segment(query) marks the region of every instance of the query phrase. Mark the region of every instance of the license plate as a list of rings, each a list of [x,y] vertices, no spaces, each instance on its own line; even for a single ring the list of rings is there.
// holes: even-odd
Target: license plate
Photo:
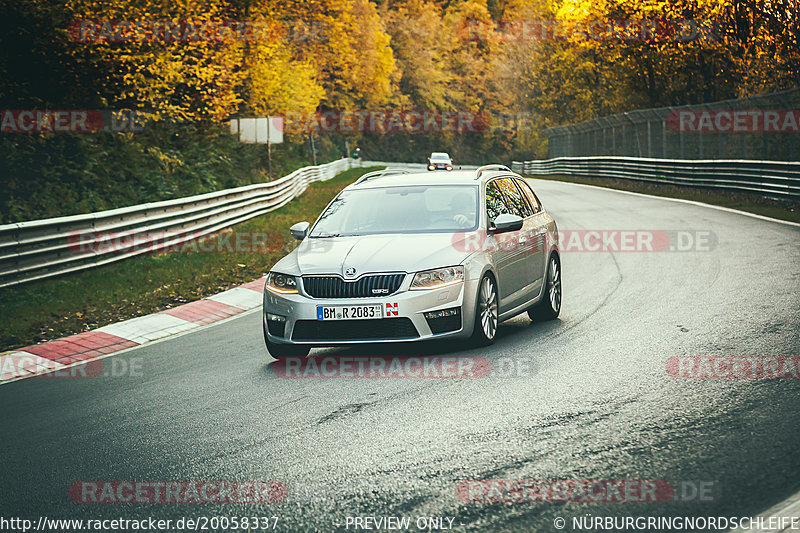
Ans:
[[[373,305],[337,306],[317,306],[317,320],[347,320],[370,319],[375,319],[384,318],[382,304],[375,304]]]

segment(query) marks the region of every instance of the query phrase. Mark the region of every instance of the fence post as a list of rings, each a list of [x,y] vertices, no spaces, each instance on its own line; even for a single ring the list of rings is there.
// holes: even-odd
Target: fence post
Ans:
[[[702,131],[698,131],[698,157],[699,159],[703,159],[704,152],[703,149],[703,135]]]
[[[600,155],[607,155],[606,152],[607,148],[606,132],[607,128],[604,124],[602,132],[603,133],[602,138],[602,148],[603,146],[602,154],[597,154]]]
[[[596,129],[594,130],[593,130],[594,150],[594,154],[598,156],[598,130]]]

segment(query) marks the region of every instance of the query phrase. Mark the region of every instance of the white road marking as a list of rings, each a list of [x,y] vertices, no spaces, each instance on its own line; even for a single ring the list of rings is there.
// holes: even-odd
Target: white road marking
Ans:
[[[619,193],[682,203],[729,212],[767,221],[793,226],[800,227],[800,223],[778,219],[735,209],[696,201],[681,199],[622,190],[613,188],[558,180],[544,180],[526,176],[525,180],[530,180],[548,182],[555,182],[584,187],[586,187]]]
[[[140,344],[185,331],[197,328],[196,324],[170,315],[157,313],[150,315],[135,318],[118,323],[105,326],[96,330],[117,336]]]
[[[247,310],[255,308],[261,305],[263,297],[262,293],[248,289],[237,287],[209,297],[208,299],[212,300],[242,309]]]

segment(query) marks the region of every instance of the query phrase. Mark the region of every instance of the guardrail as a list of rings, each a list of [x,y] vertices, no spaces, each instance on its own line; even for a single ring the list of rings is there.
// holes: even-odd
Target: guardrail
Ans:
[[[561,175],[623,179],[733,191],[743,191],[767,197],[796,200],[800,199],[800,163],[779,161],[731,160],[684,160],[602,156],[562,157],[552,159],[520,162],[512,162],[512,169],[516,172],[532,176]]]
[[[278,180],[184,198],[144,204],[94,213],[10,224],[0,226],[0,288],[96,267],[145,253],[157,252],[219,231],[280,207],[304,192],[309,183],[330,179],[338,173],[357,165],[353,159],[342,159],[324,165],[304,167]]]

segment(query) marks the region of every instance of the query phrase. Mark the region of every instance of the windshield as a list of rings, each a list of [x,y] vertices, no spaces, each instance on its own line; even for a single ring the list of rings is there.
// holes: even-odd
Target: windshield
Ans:
[[[449,160],[449,156],[446,154],[431,154],[433,155],[429,158],[432,160],[442,161],[446,161]]]
[[[379,188],[345,191],[336,198],[319,218],[311,233],[311,237],[324,237],[380,234],[387,233],[426,233],[459,231],[475,229],[477,225],[478,187],[465,185],[445,186],[429,185]]]

